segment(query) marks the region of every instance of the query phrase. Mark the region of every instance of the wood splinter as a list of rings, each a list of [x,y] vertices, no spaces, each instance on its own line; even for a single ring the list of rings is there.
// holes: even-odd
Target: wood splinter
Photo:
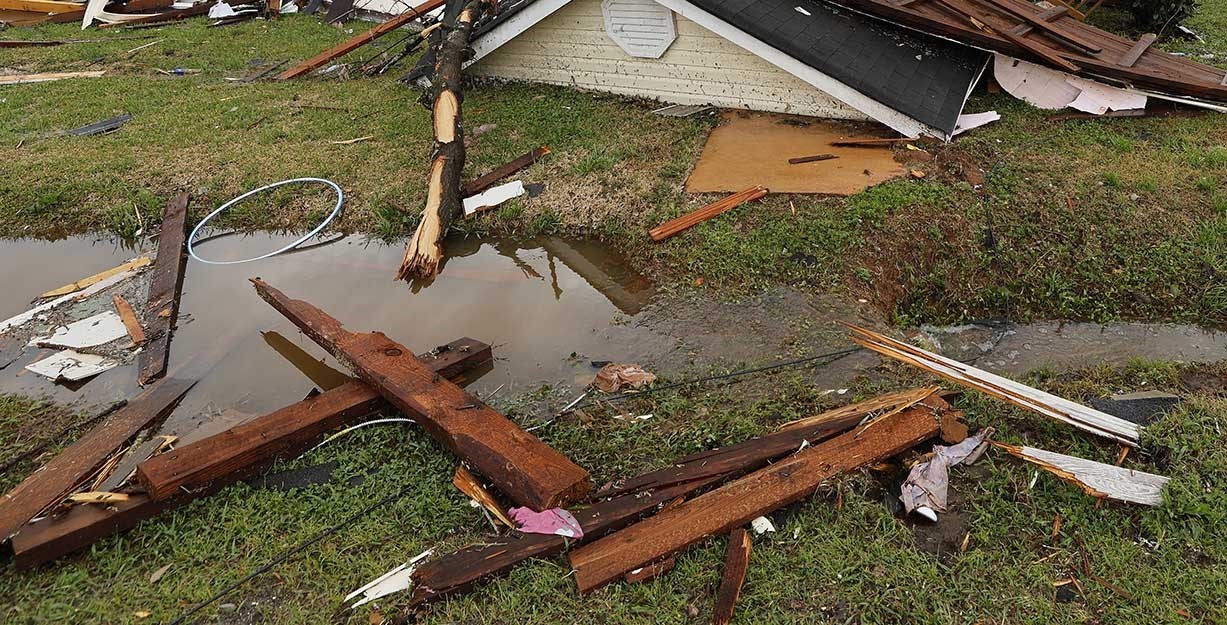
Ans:
[[[729,533],[722,581],[717,592],[712,625],[728,625],[732,618],[735,606],[740,596],[748,568],[752,545],[749,533],[743,528],[738,528]]]

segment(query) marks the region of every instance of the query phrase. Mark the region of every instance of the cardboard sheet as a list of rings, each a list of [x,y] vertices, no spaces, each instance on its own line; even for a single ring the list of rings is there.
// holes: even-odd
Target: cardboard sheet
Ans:
[[[875,124],[828,121],[805,117],[741,111],[727,111],[722,114],[722,124],[712,131],[695,168],[687,181],[686,192],[735,192],[756,185],[764,185],[773,193],[803,193],[841,195],[854,194],[868,187],[905,174],[905,168],[895,161],[890,147],[833,147],[831,141],[859,138],[878,138],[896,136],[893,131]],[[832,153],[839,158],[793,165],[788,163],[789,158]]]

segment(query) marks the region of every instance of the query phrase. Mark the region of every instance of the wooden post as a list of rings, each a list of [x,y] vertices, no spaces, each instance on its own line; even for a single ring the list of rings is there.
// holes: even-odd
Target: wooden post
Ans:
[[[717,592],[712,621],[713,625],[728,625],[733,615],[734,609],[739,598],[748,569],[752,545],[749,533],[740,527],[729,533],[722,581]]]
[[[256,277],[253,281],[259,295],[296,325],[309,337],[332,354],[407,416],[411,417],[470,466],[493,482],[499,491],[518,504],[538,511],[571,503],[585,497],[592,486],[586,471],[515,424],[506,417],[429,369],[404,347],[379,332],[355,333],[346,330],[339,321],[305,301],[291,299]]]
[[[442,243],[451,222],[462,214],[461,177],[465,159],[461,112],[462,100],[461,71],[474,22],[489,7],[489,0],[448,0],[443,18],[432,85],[432,113],[435,142],[427,179],[427,200],[417,229],[407,247],[404,259],[397,275],[398,279],[430,278],[437,274],[443,255]]]
[[[190,199],[186,192],[174,196],[167,205],[159,236],[157,255],[154,262],[149,294],[145,309],[145,316],[150,341],[138,355],[139,369],[139,381],[142,385],[164,374],[169,360],[170,344],[177,318],[187,259],[186,243],[187,229],[187,211]]]

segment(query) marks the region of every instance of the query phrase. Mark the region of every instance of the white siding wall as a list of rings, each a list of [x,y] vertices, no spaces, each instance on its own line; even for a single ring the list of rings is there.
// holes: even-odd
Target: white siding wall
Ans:
[[[868,119],[865,115],[839,102],[819,90],[719,36],[682,17],[676,16],[677,38],[660,59],[633,58],[624,52],[606,33],[599,0],[575,0],[467,68],[468,74],[580,87],[626,95],[655,98],[668,103],[702,104],[842,119]]]

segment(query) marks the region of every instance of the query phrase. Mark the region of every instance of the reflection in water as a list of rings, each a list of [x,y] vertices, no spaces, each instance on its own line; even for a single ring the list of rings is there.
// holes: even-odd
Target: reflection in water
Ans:
[[[202,431],[216,431],[302,399],[311,388],[330,389],[349,380],[344,368],[255,295],[247,279],[258,275],[290,296],[312,302],[355,331],[379,330],[419,353],[468,335],[495,346],[496,362],[473,391],[490,390],[501,384],[569,384],[592,369],[586,362],[568,357],[578,351],[606,356],[613,350],[601,333],[613,327],[619,314],[637,315],[652,294],[651,284],[597,244],[549,238],[521,242],[468,240],[449,242],[448,266],[429,288],[413,291],[393,278],[402,256],[403,243],[384,244],[348,235],[308,245],[306,249],[247,264],[220,266],[190,261],[186,274],[180,321],[171,347],[172,374],[201,380],[166,423],[163,432],[198,437]],[[4,305],[16,313],[41,292],[123,262],[134,252],[112,245],[91,245],[88,238],[49,243],[21,240],[0,242],[6,253],[23,260],[26,271],[6,274],[0,284],[11,296]],[[138,392],[133,365],[108,371],[76,389],[19,372],[39,354],[28,349],[0,373],[0,391],[49,396],[60,402],[103,403]],[[288,236],[259,233],[211,237],[203,247],[208,258],[222,260],[247,257],[284,244]],[[467,377],[473,381],[484,372],[474,371]]]

